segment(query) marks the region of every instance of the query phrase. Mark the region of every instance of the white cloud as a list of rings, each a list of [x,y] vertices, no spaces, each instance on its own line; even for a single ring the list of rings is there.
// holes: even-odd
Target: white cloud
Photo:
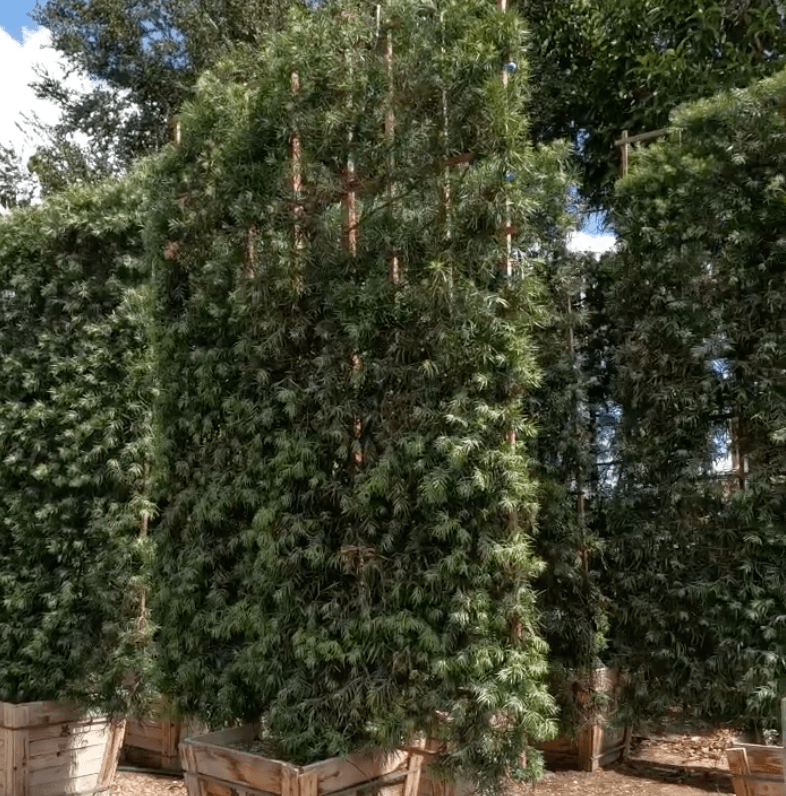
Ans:
[[[0,27],[0,72],[4,77],[1,91],[2,109],[0,113],[0,143],[6,145],[11,144],[23,154],[23,160],[33,152],[37,141],[18,129],[17,123],[25,127],[23,115],[36,113],[44,122],[53,123],[58,119],[58,111],[55,106],[36,97],[29,84],[36,80],[35,65],[39,64],[54,76],[61,77],[65,72],[60,56],[50,45],[51,40],[49,31],[44,27],[33,31],[24,28],[22,45]],[[86,81],[72,76],[67,84],[74,87],[87,85]]]
[[[576,252],[592,252],[596,254],[601,254],[608,251],[613,250],[616,244],[616,236],[609,234],[592,235],[586,232],[573,232],[568,237],[568,250]]]

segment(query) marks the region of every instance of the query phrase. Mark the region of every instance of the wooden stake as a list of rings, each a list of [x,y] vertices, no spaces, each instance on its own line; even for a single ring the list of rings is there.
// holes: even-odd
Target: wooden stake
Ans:
[[[295,252],[299,253],[305,246],[302,228],[302,221],[304,212],[301,195],[303,188],[302,153],[302,144],[299,132],[294,132],[290,140],[290,152],[292,175],[292,190],[294,198],[294,213],[295,221],[293,234]],[[291,91],[294,96],[300,92],[300,81],[298,72],[294,69],[291,74]]]
[[[614,142],[615,147],[621,148],[621,175],[625,176],[628,170],[630,146],[633,144],[651,140],[664,136],[668,133],[668,128],[663,128],[657,130],[646,132],[629,137],[627,130],[623,130],[621,138]]]
[[[387,34],[386,53],[385,57],[389,87],[388,94],[388,106],[385,116],[385,138],[388,145],[392,147],[395,135],[395,115],[393,107],[394,96],[393,77],[393,44],[392,31],[388,30]],[[389,271],[391,281],[395,286],[401,283],[401,269],[398,255],[394,253],[390,257]],[[389,158],[388,167],[389,176],[388,183],[388,201],[392,214],[395,190],[392,181],[394,165],[394,159],[392,153]],[[381,14],[381,6],[377,5],[378,19]]]

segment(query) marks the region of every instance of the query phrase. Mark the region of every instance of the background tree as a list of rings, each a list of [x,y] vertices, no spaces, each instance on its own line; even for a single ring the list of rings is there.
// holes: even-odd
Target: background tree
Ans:
[[[530,54],[532,65],[532,129],[536,140],[573,139],[583,174],[582,193],[597,207],[606,207],[613,199],[613,184],[619,172],[619,155],[613,144],[624,129],[637,133],[667,127],[670,112],[683,102],[710,96],[722,89],[742,87],[780,68],[786,53],[786,21],[781,0],[523,0],[523,10],[532,31]]]
[[[126,171],[137,158],[155,151],[171,136],[171,122],[184,100],[190,95],[199,74],[236,46],[254,45],[261,33],[282,23],[290,4],[299,4],[301,0],[285,2],[278,0],[212,0],[196,3],[186,0],[143,0],[131,4],[125,0],[47,0],[36,5],[32,18],[51,32],[53,47],[65,58],[70,70],[91,79],[93,87],[88,90],[71,89],[65,80],[43,73],[35,84],[37,96],[53,102],[62,111],[58,123],[47,125],[32,117],[25,122],[43,142],[29,162],[23,164],[18,153],[6,146],[0,151],[0,197],[6,207],[29,202],[32,195],[50,195],[75,182],[91,182]]]

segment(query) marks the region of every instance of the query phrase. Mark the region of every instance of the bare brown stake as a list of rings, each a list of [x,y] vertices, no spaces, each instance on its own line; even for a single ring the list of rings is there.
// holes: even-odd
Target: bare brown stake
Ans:
[[[255,266],[257,254],[256,249],[256,242],[258,234],[258,228],[256,224],[252,224],[248,229],[247,234],[245,256],[245,274],[247,278],[253,277],[255,270]]]
[[[392,31],[388,30],[387,35],[385,60],[388,80],[388,106],[385,116],[385,140],[391,148],[395,137],[395,115],[393,107],[394,90],[393,85],[393,66],[394,48]],[[400,260],[396,254],[392,254],[389,263],[389,277],[393,285],[399,285],[402,278]],[[392,214],[394,205],[395,193],[393,183],[394,159],[391,153],[388,163],[388,170],[389,174],[387,190],[388,200]],[[381,6],[377,6],[377,14],[381,15]]]
[[[364,463],[364,456],[360,442],[363,431],[363,425],[361,417],[355,416],[352,421],[352,425],[353,439],[357,442],[357,446],[353,452],[352,457],[352,462],[355,468],[360,469]],[[357,353],[354,353],[351,358],[351,368],[353,373],[359,373],[362,369],[363,365],[361,356]]]
[[[347,189],[344,195],[344,242],[346,248],[353,257],[357,254],[358,227],[357,210],[357,198],[355,190],[352,187],[355,181],[354,163],[350,160],[347,169]]]
[[[178,116],[171,116],[168,121],[168,132],[173,143],[178,146],[181,144],[181,124]]]
[[[441,97],[442,105],[442,134],[445,153],[442,194],[444,228],[445,238],[449,241],[452,237],[452,203],[451,180],[451,166],[461,162],[457,159],[448,157],[449,139],[449,127],[448,98],[447,91],[443,88]],[[440,21],[444,38],[444,11],[440,15]],[[443,37],[443,44],[441,48],[443,55],[445,50]]]
[[[736,418],[731,421],[731,441],[732,473],[738,488],[744,490],[746,481],[745,428],[744,420],[740,418]]]
[[[292,190],[294,197],[294,216],[295,220],[293,233],[295,250],[297,254],[303,249],[305,244],[302,227],[304,211],[302,200],[303,180],[302,153],[302,143],[299,133],[295,132],[292,136],[290,142],[290,152],[292,175]],[[300,80],[298,71],[293,70],[291,74],[291,91],[294,96],[300,92]]]

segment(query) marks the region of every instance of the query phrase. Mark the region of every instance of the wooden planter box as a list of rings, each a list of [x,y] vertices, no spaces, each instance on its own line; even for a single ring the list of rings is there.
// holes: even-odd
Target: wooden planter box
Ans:
[[[178,748],[181,740],[186,734],[183,723],[179,722],[175,723],[162,720],[144,720],[131,718],[127,720],[125,738],[120,760],[122,764],[179,773],[181,768]]]
[[[387,758],[367,755],[354,755],[348,758],[332,758],[302,767],[232,748],[226,744],[253,740],[255,733],[254,727],[245,726],[240,728],[215,732],[184,740],[180,747],[184,776],[189,796],[336,796],[362,796],[366,793],[382,796],[461,796],[455,786],[431,779],[428,775],[428,763],[431,755],[426,744],[398,750]]]
[[[616,696],[621,684],[619,674],[616,670],[603,668],[593,670],[591,688],[578,680],[574,686],[574,698],[580,708],[588,705],[593,691],[607,696],[609,703],[596,711],[580,730],[577,738],[560,737],[552,741],[538,744],[548,763],[590,772],[597,770],[601,766],[608,765],[623,757],[630,743],[630,728],[608,728],[606,720],[608,716],[615,708]]]
[[[736,796],[786,796],[786,748],[740,743],[736,743],[726,750],[727,759]]]
[[[74,709],[55,702],[41,702],[14,704],[0,702],[0,796],[60,796],[64,794],[95,794],[109,789],[114,776],[123,739],[125,725],[124,721],[112,721],[106,717],[89,717]]]

